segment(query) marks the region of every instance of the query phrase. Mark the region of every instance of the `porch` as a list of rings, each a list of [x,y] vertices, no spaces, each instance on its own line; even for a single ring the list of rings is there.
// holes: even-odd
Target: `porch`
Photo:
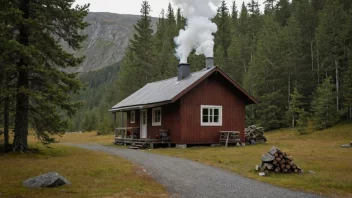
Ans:
[[[131,145],[130,148],[135,149],[147,149],[145,148],[153,149],[155,144],[156,145],[166,145],[171,148],[171,143],[168,130],[160,130],[160,132],[159,139],[144,138],[140,138],[140,128],[138,127],[121,127],[119,128],[115,128],[115,144],[120,145]]]

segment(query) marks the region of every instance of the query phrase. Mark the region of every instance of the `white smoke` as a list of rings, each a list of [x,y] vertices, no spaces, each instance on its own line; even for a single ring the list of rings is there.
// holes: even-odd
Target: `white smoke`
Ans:
[[[217,32],[217,25],[210,20],[216,15],[216,9],[222,1],[220,0],[173,0],[175,5],[179,7],[182,11],[183,15],[187,19],[187,23],[185,29],[180,30],[179,36],[174,39],[177,46],[176,51],[176,56],[180,59],[180,63],[186,63],[189,55],[194,48],[197,55],[203,54],[207,57],[213,57],[214,39],[213,33]]]

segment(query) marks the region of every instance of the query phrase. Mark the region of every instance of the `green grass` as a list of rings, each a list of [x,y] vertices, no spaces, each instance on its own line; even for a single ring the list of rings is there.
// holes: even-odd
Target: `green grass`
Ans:
[[[2,154],[0,156],[1,167],[0,170],[0,197],[97,197],[168,197],[164,187],[153,180],[138,167],[123,159],[107,154],[59,145],[52,145],[52,148],[48,148],[35,144],[31,145],[39,149],[39,153],[20,154],[16,153]],[[52,171],[57,172],[65,177],[72,182],[72,185],[68,185],[56,188],[28,189],[22,186],[22,181],[41,174]]]
[[[196,161],[235,172],[247,177],[290,189],[316,193],[317,194],[336,197],[352,197],[352,149],[341,148],[339,145],[349,143],[352,139],[352,124],[341,124],[333,128],[304,135],[298,135],[293,129],[284,129],[266,133],[268,140],[266,144],[242,147],[232,147],[228,148],[220,147],[216,148],[206,147],[201,147],[182,149],[155,149],[150,152],[190,159]],[[295,163],[305,170],[305,174],[272,174],[266,177],[259,177],[258,172],[254,171],[255,165],[260,163],[261,155],[266,153],[274,145],[293,156]],[[317,174],[308,174],[309,170],[315,171]]]

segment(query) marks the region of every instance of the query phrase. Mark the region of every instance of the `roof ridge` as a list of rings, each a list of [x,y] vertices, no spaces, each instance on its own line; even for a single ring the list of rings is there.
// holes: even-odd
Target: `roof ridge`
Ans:
[[[151,84],[164,81],[170,80],[174,78],[177,78],[177,76],[175,76],[173,77],[161,80],[155,81],[148,83],[146,84]],[[191,74],[189,75],[194,74],[205,71],[205,70],[209,70],[213,68],[212,66],[211,68],[207,69],[208,68],[204,68],[201,70],[190,73]]]

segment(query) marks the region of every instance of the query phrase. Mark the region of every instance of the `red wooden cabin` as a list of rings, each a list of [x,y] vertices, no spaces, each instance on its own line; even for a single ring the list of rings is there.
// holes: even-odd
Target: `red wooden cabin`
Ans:
[[[130,138],[156,140],[160,139],[160,130],[168,130],[170,135],[170,141],[174,144],[210,144],[219,142],[219,131],[239,131],[241,143],[245,141],[244,131],[245,127],[245,106],[249,104],[254,104],[258,102],[237,83],[218,67],[213,67],[213,58],[207,58],[207,64],[206,68],[198,72],[190,73],[189,64],[180,64],[178,67],[178,76],[176,77],[157,82],[149,83],[113,107],[110,111],[114,113],[119,112],[127,112],[127,127],[117,128],[126,130],[124,135],[118,139],[127,139],[126,134]]]

